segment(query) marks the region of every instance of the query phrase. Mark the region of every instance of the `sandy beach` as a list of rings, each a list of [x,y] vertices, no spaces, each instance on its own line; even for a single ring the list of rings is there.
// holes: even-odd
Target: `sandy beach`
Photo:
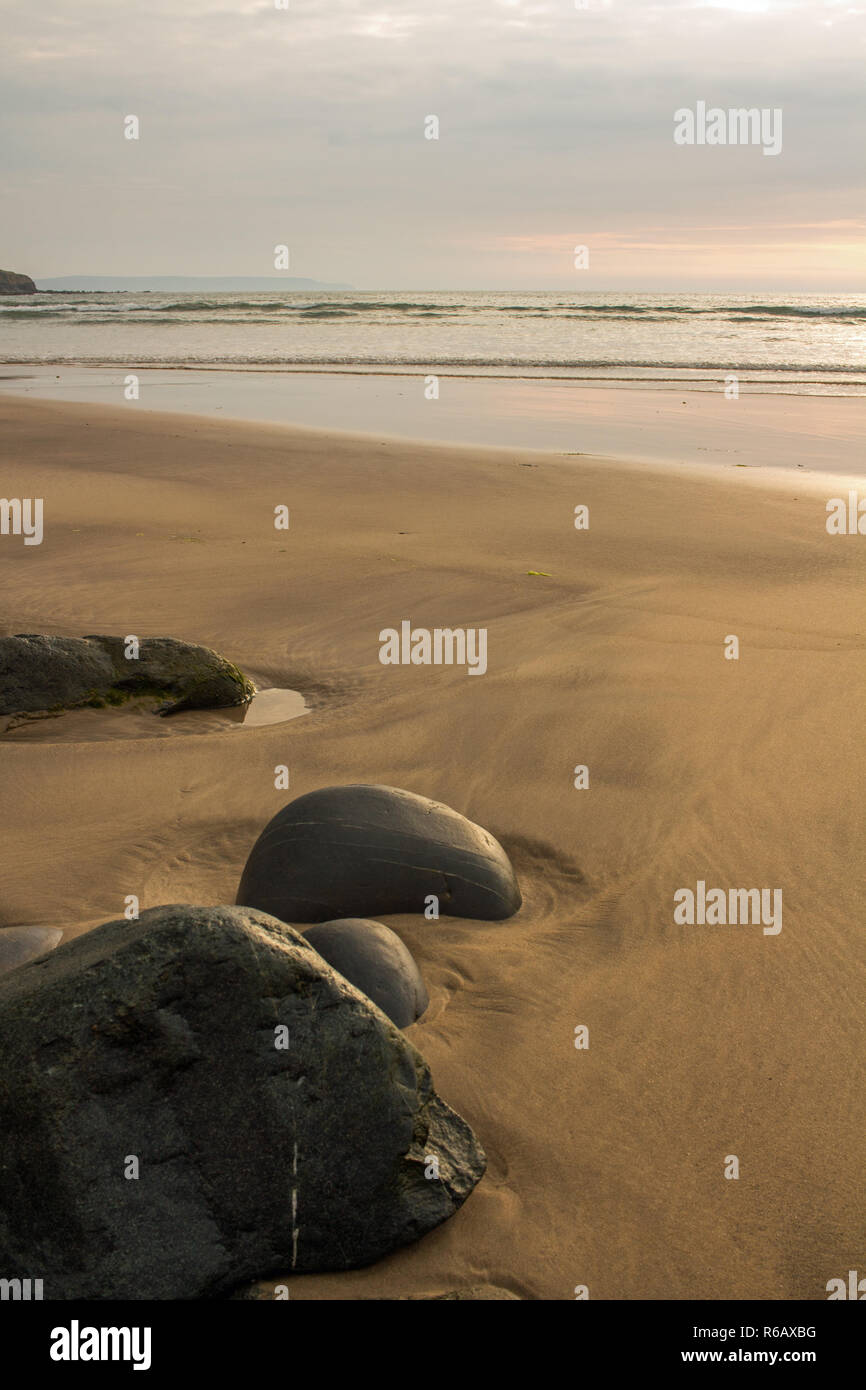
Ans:
[[[1,396],[4,496],[44,498],[44,543],[0,538],[0,633],[167,635],[216,648],[264,683],[300,691],[311,710],[285,724],[118,742],[53,738],[50,720],[36,737],[2,744],[0,810],[5,851],[0,926],[57,925],[69,939],[120,914],[130,893],[146,908],[166,903],[230,904],[255,837],[286,800],[325,785],[381,781],[441,800],[498,836],[517,869],[525,904],[508,922],[388,918],[419,962],[432,1002],[409,1036],[430,1063],[439,1094],[470,1122],[488,1153],[488,1174],[456,1216],[419,1242],[362,1271],[291,1279],[292,1299],[389,1299],[487,1283],[529,1299],[569,1300],[580,1285],[595,1299],[826,1299],[826,1281],[862,1264],[866,1102],[861,1048],[866,979],[862,861],[865,728],[864,537],[827,535],[828,483],[794,473],[763,486],[757,471],[694,472],[514,450],[447,446]],[[486,628],[488,670],[381,665],[379,632],[407,620],[416,626]],[[677,925],[673,895],[697,885],[783,890],[784,925]],[[290,792],[274,790],[275,765],[290,767]],[[290,530],[274,530],[274,507],[290,507]],[[724,1178],[729,1155],[739,1157],[740,1179]],[[575,789],[575,766],[588,768],[589,787]],[[588,530],[573,525],[579,505],[589,508]],[[589,1048],[574,1047],[577,1026],[589,1029]],[[730,635],[739,638],[739,660],[724,656]]]

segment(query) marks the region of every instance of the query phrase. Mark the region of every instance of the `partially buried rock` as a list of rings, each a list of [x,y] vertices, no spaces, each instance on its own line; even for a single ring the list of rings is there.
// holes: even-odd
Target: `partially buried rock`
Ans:
[[[258,908],[288,922],[322,922],[335,917],[423,912],[433,897],[441,914],[497,921],[512,916],[522,904],[519,889],[506,852],[492,835],[447,806],[411,792],[387,786],[358,784],[316,790],[291,802],[267,824],[248,857],[237,895],[237,903]]]
[[[0,1264],[4,1278],[42,1278],[45,1299],[183,1299],[219,1295],[265,1275],[335,1270],[364,1265],[421,1236],[455,1212],[484,1173],[485,1157],[468,1125],[437,1097],[426,1062],[382,1013],[327,964],[297,932],[261,913],[228,907],[180,906],[152,908],[135,921],[111,921],[0,979]],[[431,1154],[438,1157],[438,1178],[426,1178]]]
[[[185,709],[230,707],[248,702],[256,692],[255,686],[237,667],[209,648],[168,638],[142,638],[136,648],[126,638],[107,636],[70,638],[31,634],[0,637],[0,715],[64,710],[83,706],[119,703],[135,694],[160,696],[165,702],[159,712],[168,715]]]
[[[380,923],[366,919],[346,918],[314,925],[304,932],[304,937],[330,965],[377,1005],[398,1028],[406,1028],[423,1014],[429,1003],[426,987],[414,958],[396,933]]]
[[[53,950],[61,940],[63,934],[61,929],[37,926],[26,926],[0,929],[0,975],[12,970]]]

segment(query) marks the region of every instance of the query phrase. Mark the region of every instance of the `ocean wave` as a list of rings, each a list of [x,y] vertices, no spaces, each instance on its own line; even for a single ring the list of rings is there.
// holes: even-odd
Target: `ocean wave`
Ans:
[[[836,307],[824,307],[752,305],[750,306],[731,306],[729,312],[739,314],[751,313],[766,316],[842,319],[866,318],[866,307],[851,306],[846,308]]]
[[[72,328],[85,330],[93,326],[130,326],[151,327],[161,325],[186,325],[188,321],[178,316],[167,315],[163,316],[156,313],[146,318],[134,318],[100,317],[95,314],[85,319],[68,319],[61,315],[44,316]],[[195,321],[196,326],[206,324],[226,327],[238,325],[250,325],[254,327],[285,324],[284,318],[248,317],[227,318],[221,317],[200,318]],[[6,318],[26,320],[27,316],[21,315],[7,314]],[[44,322],[45,318],[39,318],[39,323]]]
[[[196,315],[195,322],[223,322],[228,324],[240,321],[255,322],[260,315],[279,313],[281,320],[304,320],[310,318],[343,317],[357,318],[365,312],[383,313],[398,312],[402,315],[424,317],[447,317],[456,311],[456,307],[421,305],[293,304],[283,301],[253,302],[249,301],[215,302],[200,301],[139,304],[126,302],[106,303],[82,302],[38,305],[0,305],[0,315],[7,317],[50,319],[91,323],[156,322],[161,314]],[[465,306],[465,314],[471,315],[477,311],[471,306]],[[218,315],[208,320],[197,316],[209,313]],[[251,315],[243,320],[238,319],[239,314]]]
[[[581,322],[634,322],[634,316],[628,313],[603,315],[589,312],[584,313],[567,310],[556,313],[532,314],[527,316],[543,318],[548,322],[562,320],[576,319]],[[671,322],[678,322],[677,316],[673,314],[655,313],[647,313],[640,318],[640,323]]]
[[[0,306],[0,315],[4,320],[41,321],[48,319],[54,319],[63,318],[64,316],[46,311],[37,315],[33,310],[20,309],[16,306]]]
[[[866,318],[866,307],[857,306],[843,307],[839,306],[827,307],[778,305],[718,305],[707,307],[672,305],[609,305],[564,303],[556,306],[523,306],[523,311],[539,317],[552,318],[562,316],[564,310],[575,317],[604,319],[631,318],[647,321],[660,314],[668,315],[670,320],[691,316],[707,316],[725,318],[734,314],[738,318],[728,318],[733,322],[760,322],[769,317],[790,317],[845,322],[850,320]]]
[[[0,365],[19,365],[37,362],[47,365],[116,367],[133,369],[137,367],[195,370],[216,370],[236,368],[287,370],[298,367],[315,369],[344,368],[377,369],[384,373],[409,369],[422,373],[432,368],[452,369],[458,373],[473,369],[504,368],[514,373],[554,368],[573,372],[605,370],[668,371],[683,377],[690,372],[777,374],[813,378],[819,373],[843,377],[858,378],[866,386],[866,367],[830,361],[813,361],[808,364],[698,359],[690,361],[596,358],[443,357],[415,358],[395,356],[385,357],[346,355],[287,355],[279,356],[228,355],[209,358],[136,353],[113,356],[76,354],[27,356],[3,355]]]
[[[253,310],[270,311],[283,309],[287,305],[282,301],[250,301],[236,300],[230,304],[226,304],[217,299],[190,301],[180,301],[154,305],[154,311],[169,310],[183,312],[198,312],[204,310]],[[150,310],[150,305],[137,306],[145,310]]]
[[[317,309],[325,310],[337,308],[344,311],[366,312],[375,311],[385,311],[416,312],[420,310],[429,309],[439,312],[446,310],[474,313],[485,306],[469,305],[444,305],[439,303],[424,301],[415,302],[403,301],[342,301],[335,298],[327,301],[315,301],[305,306],[285,305],[301,312]]]
[[[539,302],[498,304],[478,299],[471,303],[442,302],[425,297],[415,301],[311,298],[305,301],[301,292],[287,292],[285,298],[233,299],[231,295],[189,298],[155,296],[147,302],[114,297],[110,300],[52,298],[50,303],[26,304],[17,296],[12,303],[0,304],[0,318],[9,321],[61,321],[88,324],[111,323],[169,323],[177,316],[189,316],[189,322],[234,324],[272,321],[289,323],[342,318],[381,323],[392,315],[399,321],[439,318],[465,322],[499,322],[510,315],[516,323],[527,319],[649,323],[713,319],[734,324],[755,324],[779,319],[830,324],[855,324],[866,319],[866,306],[859,304],[822,305],[749,303],[686,304],[626,301],[611,303],[559,296],[550,303]]]

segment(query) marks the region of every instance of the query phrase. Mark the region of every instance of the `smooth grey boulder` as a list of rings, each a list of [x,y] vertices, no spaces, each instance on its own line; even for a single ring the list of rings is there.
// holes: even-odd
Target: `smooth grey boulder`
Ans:
[[[521,905],[520,892],[508,857],[499,842],[488,832],[445,805],[404,790],[380,785],[357,784],[320,789],[289,802],[264,828],[247,859],[236,900],[290,922],[320,922],[335,918],[424,912],[429,896],[436,896],[441,914],[498,921],[514,914]]]
[[[4,1278],[42,1278],[45,1299],[183,1299],[220,1295],[266,1275],[334,1270],[364,1265],[421,1236],[455,1212],[484,1173],[485,1157],[467,1124],[437,1097],[424,1059],[374,1005],[327,965],[299,933],[259,912],[179,905],[104,924],[0,979],[0,1266]],[[438,1156],[438,1179],[424,1176],[430,1154]]]
[[[346,918],[313,925],[304,931],[303,936],[330,965],[377,1005],[397,1027],[404,1028],[416,1021],[428,1007],[429,999],[421,973],[411,953],[397,934],[382,924],[368,919]]]
[[[125,638],[99,635],[76,638],[26,634],[0,638],[0,715],[60,710],[84,706],[118,703],[136,694],[151,694],[165,697],[159,713],[171,714],[184,709],[226,707],[247,703],[257,691],[254,684],[234,665],[209,648],[168,638],[140,638],[138,658],[127,659]]]
[[[61,929],[37,926],[23,926],[0,929],[0,974],[3,974],[41,956],[55,948],[59,943],[63,934]]]

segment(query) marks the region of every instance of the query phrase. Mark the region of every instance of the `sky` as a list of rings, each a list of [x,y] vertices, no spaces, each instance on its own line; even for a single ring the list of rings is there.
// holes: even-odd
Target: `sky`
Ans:
[[[0,0],[0,266],[42,278],[72,274],[274,275],[274,247],[289,247],[289,274],[374,289],[557,289],[866,291],[866,5],[823,0],[550,0],[286,0],[132,0]],[[766,156],[760,144],[676,144],[674,115],[705,106],[781,110],[782,149]],[[125,119],[138,116],[139,140],[125,139]],[[438,139],[424,138],[432,115],[438,119]]]

